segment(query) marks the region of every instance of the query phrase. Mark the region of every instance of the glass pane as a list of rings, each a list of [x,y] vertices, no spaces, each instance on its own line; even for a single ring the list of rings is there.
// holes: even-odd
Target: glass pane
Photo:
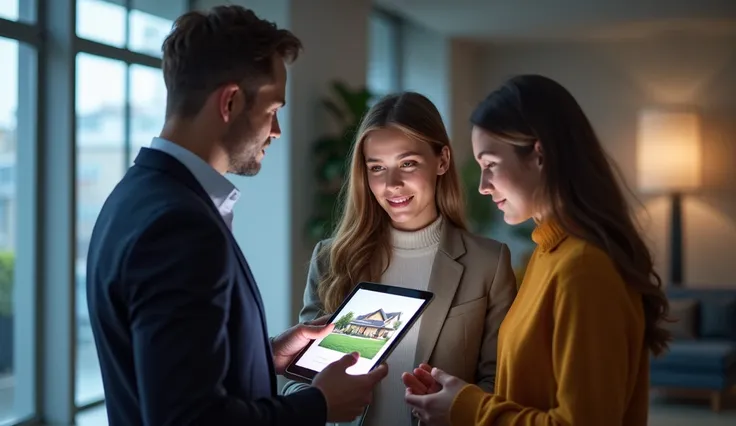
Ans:
[[[141,147],[150,145],[152,137],[159,135],[163,126],[165,118],[166,96],[166,89],[161,70],[139,65],[130,65],[130,81],[131,87],[130,96],[131,140],[130,163],[134,161]]]
[[[129,16],[129,49],[155,56],[161,57],[161,46],[166,36],[170,31],[174,21],[180,15],[186,11],[186,0],[159,0],[154,2],[149,0],[132,0]]]
[[[0,0],[0,18],[29,23],[34,23],[36,19],[35,6],[36,0]]]
[[[398,32],[395,23],[381,14],[370,14],[369,24],[368,66],[367,79],[367,84],[370,91],[377,96],[382,96],[399,90],[398,75],[398,63],[397,50]]]
[[[35,94],[28,90],[33,81],[32,49],[13,40],[0,38],[0,94],[0,151],[0,423],[13,419],[19,419],[33,414],[33,394],[34,368],[33,335],[28,332],[34,328],[26,324],[33,319],[34,308],[33,286],[29,284],[26,272],[28,264],[17,262],[16,255],[19,239],[26,235],[26,219],[22,216],[33,217],[31,212],[24,211],[27,199],[19,190],[19,185],[23,185],[18,176],[25,177],[19,170],[26,159],[33,136],[29,132],[35,120],[29,115]],[[21,248],[19,254],[28,252]],[[19,259],[25,263],[30,259]]]
[[[122,4],[123,0],[77,0],[77,14],[76,31],[78,36],[87,39],[117,47],[124,47],[126,38],[126,9]]]
[[[75,421],[75,426],[108,426],[108,421],[106,407],[102,405],[80,411],[76,416]]]
[[[125,79],[126,65],[122,62],[80,53],[77,57],[76,102],[77,161],[76,250],[77,317],[76,404],[85,404],[103,398],[103,390],[98,360],[90,325],[86,299],[86,261],[90,236],[98,214],[105,200],[124,173],[125,123]]]

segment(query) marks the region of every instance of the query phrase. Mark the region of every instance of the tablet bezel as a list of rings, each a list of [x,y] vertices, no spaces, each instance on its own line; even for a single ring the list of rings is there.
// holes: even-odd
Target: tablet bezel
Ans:
[[[373,370],[387,359],[401,340],[405,337],[406,333],[413,327],[417,319],[421,317],[426,309],[434,298],[434,293],[424,290],[413,289],[371,282],[359,282],[330,317],[327,323],[331,323],[335,321],[338,313],[345,307],[360,289],[413,298],[423,300],[423,302],[412,318],[401,330],[398,335],[389,345],[389,346],[374,364],[369,371]],[[311,340],[294,358],[287,367],[284,373],[284,377],[301,382],[310,383],[319,372],[307,368],[296,365],[299,360],[316,340]]]

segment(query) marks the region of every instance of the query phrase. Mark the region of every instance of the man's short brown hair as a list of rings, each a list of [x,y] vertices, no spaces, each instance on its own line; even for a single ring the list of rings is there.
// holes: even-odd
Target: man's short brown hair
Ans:
[[[167,91],[167,118],[174,115],[184,118],[192,117],[200,111],[209,95],[218,88],[226,84],[236,83],[243,87],[249,100],[253,98],[259,87],[273,78],[273,56],[280,55],[287,63],[294,62],[302,48],[300,40],[289,31],[277,28],[274,23],[258,18],[253,11],[240,6],[229,5],[213,7],[209,12],[191,11],[176,19],[172,30],[163,43],[163,73]]]

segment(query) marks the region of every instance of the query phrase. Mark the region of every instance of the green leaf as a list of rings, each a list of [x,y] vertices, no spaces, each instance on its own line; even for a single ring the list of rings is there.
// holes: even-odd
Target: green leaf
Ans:
[[[323,99],[322,102],[323,105],[339,124],[344,125],[348,120],[348,119],[342,109],[330,99]]]
[[[342,153],[342,149],[343,142],[342,138],[330,136],[326,136],[319,139],[314,143],[313,148],[313,152],[316,156],[331,155],[339,155]]]
[[[307,226],[307,232],[311,239],[317,241],[328,237],[330,233],[330,225],[329,220],[323,217],[311,219]]]
[[[330,86],[332,91],[335,96],[328,99],[323,99],[322,104],[325,108],[336,120],[340,128],[335,134],[322,136],[313,143],[312,150],[315,158],[315,173],[318,183],[315,197],[313,217],[306,225],[305,230],[310,239],[320,239],[330,235],[336,225],[338,202],[341,188],[346,176],[350,152],[353,145],[359,123],[369,108],[369,104],[372,94],[364,87],[355,89],[350,87],[342,81],[334,81]]]
[[[348,102],[348,108],[353,118],[353,120],[356,125],[360,122],[367,111],[372,96],[365,88],[359,92],[354,94]]]
[[[478,189],[481,175],[479,166],[471,158],[462,166],[460,171],[462,183],[465,191],[468,220],[472,231],[481,234],[487,233],[495,219],[494,214],[496,209],[492,206],[492,202],[489,198],[479,193]]]
[[[13,296],[14,274],[14,252],[0,252],[0,316],[10,317],[13,313]]]
[[[355,90],[350,90],[344,82],[336,81],[333,85],[334,90],[350,115],[350,117],[346,120],[357,124],[368,110],[368,106],[371,96],[370,92],[365,87]]]
[[[333,82],[332,86],[334,91],[338,96],[341,102],[345,105],[349,104],[353,95],[347,85],[342,81],[337,81]]]
[[[325,162],[322,168],[322,177],[327,181],[331,181],[337,179],[342,179],[344,170],[344,165],[345,161],[344,158],[332,157]]]

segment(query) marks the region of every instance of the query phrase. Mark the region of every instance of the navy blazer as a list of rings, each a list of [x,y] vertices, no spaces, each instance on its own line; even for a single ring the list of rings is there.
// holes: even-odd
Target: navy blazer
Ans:
[[[205,191],[185,166],[165,152],[144,148],[104,204],[91,236],[87,266],[87,294],[92,328],[100,361],[110,426],[165,426],[324,425],[326,421],[326,403],[321,392],[314,388],[288,396],[276,396],[276,377],[261,297],[248,265],[232,235]]]

